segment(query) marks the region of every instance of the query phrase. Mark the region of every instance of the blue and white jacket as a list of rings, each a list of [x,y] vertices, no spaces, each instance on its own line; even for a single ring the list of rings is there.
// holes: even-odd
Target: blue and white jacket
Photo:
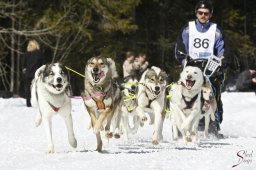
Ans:
[[[186,54],[190,53],[189,52],[189,27],[187,23],[181,30],[179,35],[178,36],[177,42],[175,48],[175,56],[177,60],[178,60],[180,64],[184,58],[185,57],[178,52],[180,51]],[[224,46],[225,48],[224,38],[223,34],[220,28],[217,25],[215,36],[214,51],[214,55],[218,57],[224,56]],[[195,22],[197,30],[200,32],[204,32],[208,31],[208,30],[213,23],[209,21],[207,23],[203,24],[202,25],[198,20],[198,18]]]

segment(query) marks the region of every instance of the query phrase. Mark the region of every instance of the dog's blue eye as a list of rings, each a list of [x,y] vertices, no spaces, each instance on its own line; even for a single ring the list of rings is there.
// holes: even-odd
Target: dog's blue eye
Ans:
[[[62,70],[60,74],[64,75],[64,72]]]
[[[54,73],[52,71],[48,74],[50,75],[54,75]]]

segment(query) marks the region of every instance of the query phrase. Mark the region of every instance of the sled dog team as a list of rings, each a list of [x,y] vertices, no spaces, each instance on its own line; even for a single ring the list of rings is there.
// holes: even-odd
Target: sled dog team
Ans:
[[[209,83],[204,80],[202,71],[198,67],[186,66],[180,74],[180,79],[169,87],[167,87],[167,73],[158,67],[153,66],[145,71],[140,78],[133,76],[125,77],[122,83],[118,84],[116,80],[118,76],[116,69],[115,63],[112,59],[100,56],[89,58],[85,67],[84,91],[81,95],[86,109],[90,117],[90,126],[96,136],[97,142],[97,151],[101,152],[103,145],[102,138],[119,138],[122,134],[127,141],[129,139],[129,135],[137,132],[138,128],[143,126],[147,120],[153,127],[152,144],[157,145],[163,138],[162,130],[167,108],[171,109],[171,116],[173,140],[177,140],[182,137],[185,142],[196,142],[198,138],[197,132],[199,121],[202,117],[205,117],[205,137],[208,137],[208,128],[210,120],[215,120],[216,101],[211,95],[211,88]],[[67,71],[60,62],[41,66],[36,72],[32,85],[31,96],[32,105],[37,107],[37,111],[35,121],[36,126],[39,126],[43,120],[47,139],[48,149],[48,153],[54,153],[54,145],[52,139],[52,116],[58,114],[64,119],[68,133],[68,140],[71,146],[76,148],[77,144],[73,129],[73,123],[71,113],[71,100],[69,97],[70,89]],[[168,101],[166,95],[171,96]]]

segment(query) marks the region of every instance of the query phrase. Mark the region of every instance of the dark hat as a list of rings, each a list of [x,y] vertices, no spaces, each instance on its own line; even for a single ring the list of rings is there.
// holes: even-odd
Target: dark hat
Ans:
[[[195,9],[195,14],[199,8],[204,8],[209,9],[210,13],[213,13],[213,7],[211,3],[212,2],[210,2],[206,0],[201,0],[203,1],[200,1],[196,4]]]

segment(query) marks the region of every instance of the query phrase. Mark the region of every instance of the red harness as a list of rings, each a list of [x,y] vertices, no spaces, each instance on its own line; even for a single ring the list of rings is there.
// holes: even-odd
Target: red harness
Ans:
[[[60,107],[56,107],[49,102],[47,100],[48,103],[55,112],[58,112],[59,111]]]

